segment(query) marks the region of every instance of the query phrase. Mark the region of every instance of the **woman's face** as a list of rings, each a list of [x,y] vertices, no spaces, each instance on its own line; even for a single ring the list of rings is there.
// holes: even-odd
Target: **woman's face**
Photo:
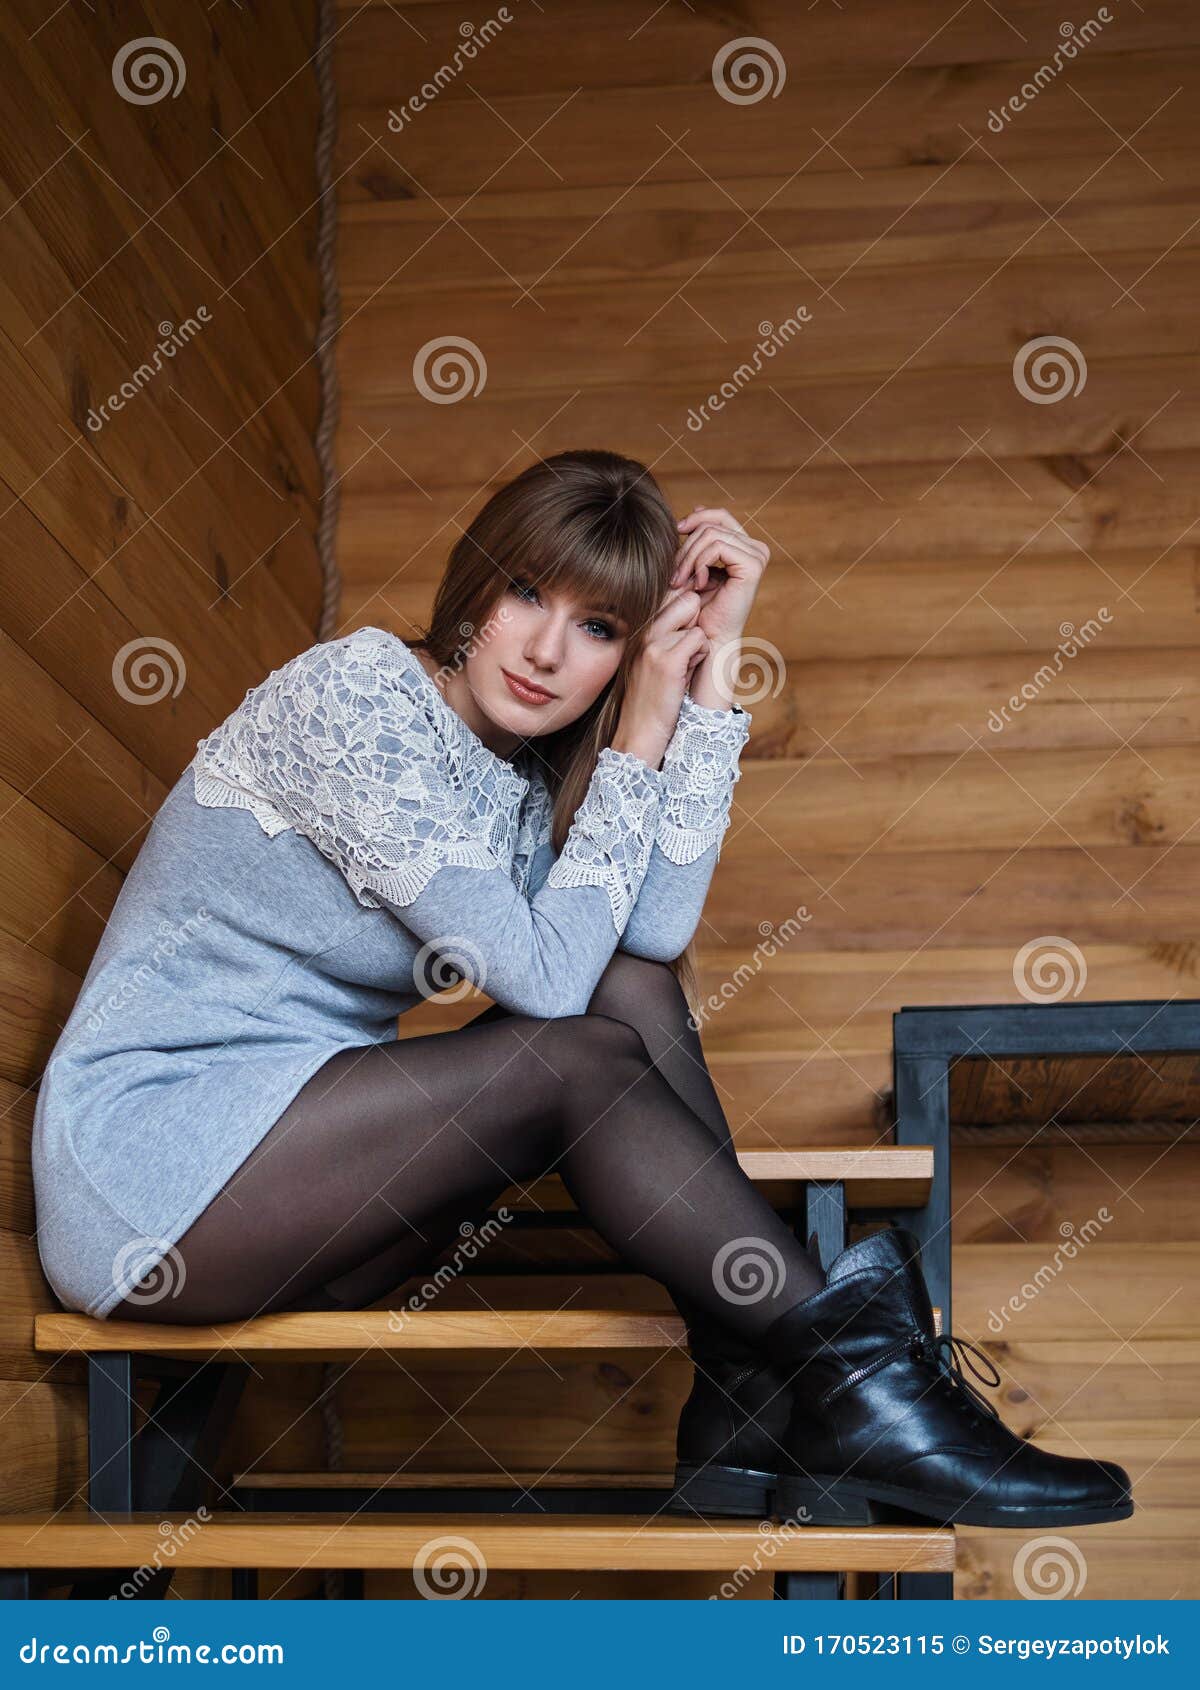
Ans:
[[[507,588],[468,654],[461,671],[446,686],[447,697],[483,741],[501,756],[507,756],[523,740],[557,731],[584,714],[608,684],[620,665],[630,630],[612,607],[584,603],[563,590],[552,590],[518,574]],[[474,721],[464,706],[467,695],[481,716]],[[531,683],[537,690],[530,694],[520,684]],[[456,682],[461,696],[453,696]]]

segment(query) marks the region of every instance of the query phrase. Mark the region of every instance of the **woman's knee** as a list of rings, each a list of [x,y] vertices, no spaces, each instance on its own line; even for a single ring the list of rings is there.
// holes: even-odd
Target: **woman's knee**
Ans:
[[[612,1064],[637,1068],[653,1066],[653,1059],[638,1029],[622,1018],[589,1010],[583,1014],[557,1018],[544,1024],[556,1055],[555,1065],[560,1073],[579,1079],[581,1069],[586,1076],[602,1076]]]
[[[614,955],[597,985],[589,1004],[588,1012],[625,1020],[639,1028],[668,1021],[679,1006],[688,1007],[678,977],[668,963],[617,951]]]

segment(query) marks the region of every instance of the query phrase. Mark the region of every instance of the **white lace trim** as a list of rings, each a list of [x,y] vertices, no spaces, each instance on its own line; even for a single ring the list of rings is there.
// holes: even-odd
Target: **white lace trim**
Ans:
[[[719,861],[721,843],[729,825],[733,790],[741,775],[738,757],[749,735],[752,716],[736,704],[729,709],[704,707],[685,693],[674,733],[665,753],[662,770],[663,794],[657,837],[658,848],[673,862],[680,865],[692,862],[715,844]]]
[[[442,866],[506,867],[518,889],[525,891],[535,850],[550,833],[553,805],[544,781],[525,776],[483,744],[446,702],[410,647],[382,629],[364,628],[340,640],[317,644],[268,676],[213,733],[200,741],[192,764],[195,799],[204,806],[247,808],[270,838],[290,829],[305,836],[341,871],[362,905],[379,909],[374,892],[401,906],[413,901]],[[558,860],[556,885],[604,884],[618,932],[622,931],[648,864],[663,777],[639,758],[605,748]]]
[[[203,805],[248,808],[270,838],[290,829],[308,838],[340,870],[364,907],[381,908],[373,891],[400,905],[414,900],[441,866],[455,864],[488,868],[512,865],[517,844],[518,810],[531,782],[482,743],[446,703],[410,648],[383,629],[365,628],[339,640],[317,644],[268,676],[213,733],[200,741],[192,765],[195,797]]]
[[[578,807],[563,849],[551,867],[545,885],[556,887],[572,887],[592,884],[602,886],[608,893],[613,922],[618,936],[623,932],[646,873],[656,832],[663,777],[640,757],[605,746],[599,754],[588,789]]]

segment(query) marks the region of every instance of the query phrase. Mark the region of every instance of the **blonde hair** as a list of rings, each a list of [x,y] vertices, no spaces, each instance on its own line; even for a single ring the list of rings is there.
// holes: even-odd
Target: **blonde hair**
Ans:
[[[624,699],[627,674],[668,591],[680,541],[675,518],[650,470],[635,460],[604,450],[573,450],[535,462],[492,494],[452,549],[436,593],[431,620],[414,646],[426,650],[439,665],[459,666],[474,636],[484,627],[515,577],[527,577],[538,587],[566,591],[586,603],[611,604],[630,630],[619,668],[589,709],[558,731],[532,740],[554,801],[552,845],[560,852],[602,749],[613,741]],[[699,990],[692,942],[671,964],[690,1008],[695,1013]]]

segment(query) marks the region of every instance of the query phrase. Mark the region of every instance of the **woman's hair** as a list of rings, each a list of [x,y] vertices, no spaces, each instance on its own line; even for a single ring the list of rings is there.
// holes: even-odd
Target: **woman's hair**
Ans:
[[[560,852],[603,747],[611,744],[620,716],[628,672],[667,593],[680,542],[676,520],[651,472],[640,462],[606,450],[574,450],[537,461],[501,487],[488,500],[453,547],[435,597],[431,621],[416,645],[429,653],[440,666],[459,667],[517,576],[528,578],[536,587],[569,592],[584,603],[610,605],[630,628],[618,671],[589,709],[565,727],[532,741],[554,800],[552,847]],[[671,965],[693,1010],[699,994],[692,944]]]

